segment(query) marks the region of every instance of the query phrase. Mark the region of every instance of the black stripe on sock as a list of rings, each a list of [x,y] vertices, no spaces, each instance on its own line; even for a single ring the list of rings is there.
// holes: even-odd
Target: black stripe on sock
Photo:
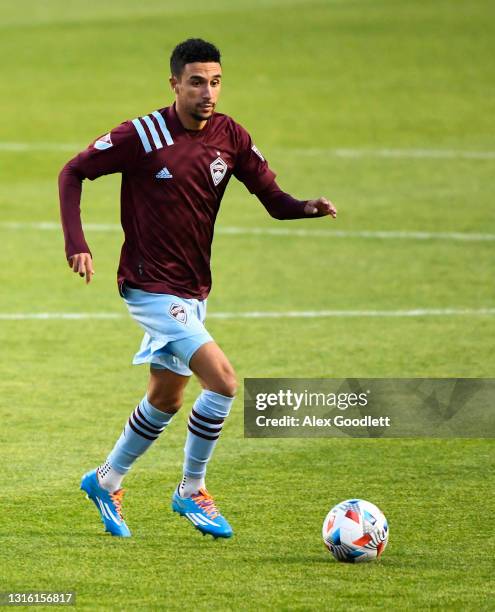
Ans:
[[[148,432],[153,435],[159,436],[161,433],[161,431],[149,427],[143,423],[141,421],[138,417],[136,413],[136,411],[134,411],[129,420],[135,419],[134,420],[136,425],[140,427],[144,430]]]
[[[158,436],[150,436],[144,433],[137,429],[135,425],[132,422],[129,418],[128,423],[132,430],[139,435],[151,441],[157,440]]]
[[[222,427],[218,428],[212,428],[205,426],[205,425],[198,422],[190,415],[189,418],[189,423],[211,435],[220,434]]]
[[[194,430],[188,423],[188,427],[189,431],[195,435],[204,439],[213,441],[219,438],[219,435],[215,436],[208,436]]]
[[[150,430],[154,433],[160,434],[163,430],[165,428],[165,424],[162,428],[158,428],[151,423],[150,422],[142,413],[138,405],[135,410],[134,413],[138,412],[137,413],[141,419],[145,422]]]
[[[204,421],[207,423],[216,425],[223,424],[224,420],[225,419],[216,420],[218,419],[212,419],[204,416],[198,413],[192,407],[192,411],[191,414],[193,414],[196,418]]]

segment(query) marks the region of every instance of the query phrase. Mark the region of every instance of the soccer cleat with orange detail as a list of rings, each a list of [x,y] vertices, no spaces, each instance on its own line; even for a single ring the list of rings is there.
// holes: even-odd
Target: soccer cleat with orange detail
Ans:
[[[102,488],[99,484],[97,474],[97,469],[85,474],[82,478],[80,488],[87,493],[87,498],[93,501],[99,512],[105,527],[105,531],[110,533],[115,536],[124,537],[130,537],[131,533],[126,524],[123,518],[122,511],[122,500],[124,493],[124,489],[120,489],[112,493]]]
[[[200,489],[198,493],[187,498],[183,498],[179,495],[178,486],[172,497],[172,509],[189,520],[203,535],[209,534],[216,538],[220,537],[224,538],[228,538],[233,535],[233,531],[227,520],[221,515],[216,506],[212,496],[204,489]]]

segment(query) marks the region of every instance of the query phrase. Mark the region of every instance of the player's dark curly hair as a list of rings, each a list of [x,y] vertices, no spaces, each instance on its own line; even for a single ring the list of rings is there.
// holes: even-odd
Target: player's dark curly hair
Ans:
[[[196,62],[216,62],[220,63],[221,57],[220,52],[216,46],[202,39],[196,38],[191,38],[178,44],[174,49],[170,58],[170,64],[171,74],[176,77],[180,77],[186,64]]]

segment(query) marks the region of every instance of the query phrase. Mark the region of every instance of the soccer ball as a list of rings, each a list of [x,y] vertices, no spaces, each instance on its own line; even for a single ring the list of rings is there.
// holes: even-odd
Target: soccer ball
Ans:
[[[387,520],[382,512],[373,504],[367,501],[359,499],[351,499],[342,502],[331,509],[324,520],[322,530],[323,541],[334,557],[339,561],[352,563],[356,562],[369,561],[376,559],[381,555],[387,544],[389,532]]]

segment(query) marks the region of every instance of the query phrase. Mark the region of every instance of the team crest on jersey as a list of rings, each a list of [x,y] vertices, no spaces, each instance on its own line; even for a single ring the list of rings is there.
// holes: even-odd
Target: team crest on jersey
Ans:
[[[210,165],[210,169],[213,181],[215,186],[216,186],[221,182],[224,177],[226,173],[228,168],[225,162],[221,157],[217,157]]]
[[[254,153],[260,158],[262,162],[265,162],[265,159],[257,147],[253,143],[253,145],[251,148]]]
[[[174,318],[181,323],[186,324],[187,320],[187,313],[185,309],[182,305],[178,304],[172,304],[169,310],[169,314]]]
[[[94,144],[94,148],[98,149],[99,150],[105,150],[112,147],[113,145],[110,133],[109,133],[104,136],[98,139]]]

